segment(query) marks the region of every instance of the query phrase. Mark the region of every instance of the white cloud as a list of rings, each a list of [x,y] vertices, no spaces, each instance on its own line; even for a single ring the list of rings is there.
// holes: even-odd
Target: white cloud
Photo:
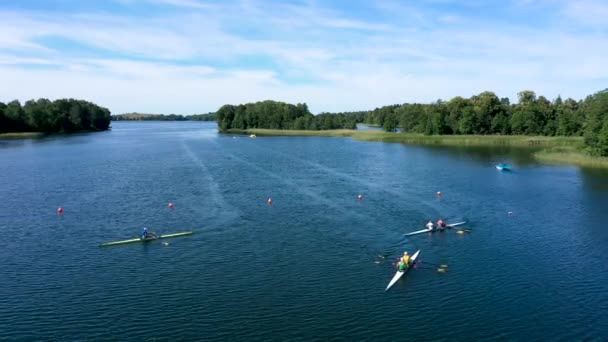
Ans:
[[[530,89],[551,98],[560,94],[579,98],[598,90],[592,80],[608,76],[604,61],[608,51],[605,34],[579,31],[572,33],[572,28],[540,28],[522,25],[490,25],[463,14],[428,15],[421,7],[390,1],[374,4],[384,15],[382,22],[349,16],[345,13],[317,5],[289,5],[247,1],[229,5],[214,5],[192,0],[117,0],[127,5],[139,3],[161,3],[184,10],[148,18],[96,12],[67,14],[59,19],[56,14],[40,12],[0,12],[0,93],[4,102],[13,99],[76,97],[87,99],[108,107],[114,112],[138,111],[191,113],[213,111],[223,104],[270,99],[307,103],[316,112],[366,109],[388,104],[407,102],[425,102],[457,96],[469,96],[488,89],[514,100],[518,90]],[[590,0],[562,6],[562,14],[578,18],[591,7],[602,13],[603,8]],[[69,49],[60,41],[68,41],[92,48]],[[59,39],[60,43],[44,44],[50,39]]]

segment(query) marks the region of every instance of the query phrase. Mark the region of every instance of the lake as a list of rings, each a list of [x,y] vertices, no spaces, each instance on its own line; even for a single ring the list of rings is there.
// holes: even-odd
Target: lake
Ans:
[[[250,137],[218,134],[214,122],[114,122],[112,131],[30,140],[0,141],[0,290],[0,340],[116,340],[347,341],[364,340],[387,341],[602,341],[608,336],[608,178],[607,172],[538,164],[522,151],[499,149],[434,148],[320,137]],[[195,230],[193,236],[101,248],[100,243],[137,237],[145,225],[159,234]],[[451,231],[405,237],[406,232],[422,229],[427,220],[435,221],[441,216],[451,222],[466,220],[471,233],[461,234]],[[395,272],[392,263],[406,250],[412,253],[419,249],[421,262],[388,291],[383,291]],[[513,172],[499,172],[493,166],[500,161],[512,164]],[[448,264],[448,272],[436,272],[439,264]],[[60,206],[66,211],[60,217],[56,211]]]

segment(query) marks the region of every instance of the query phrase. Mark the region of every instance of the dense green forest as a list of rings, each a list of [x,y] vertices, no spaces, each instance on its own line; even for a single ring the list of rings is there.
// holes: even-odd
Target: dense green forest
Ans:
[[[298,104],[296,105],[273,101],[268,100],[259,102],[237,105],[224,105],[217,112],[217,119],[220,131],[224,132],[230,129],[244,129],[257,128],[280,129],[315,130],[324,130],[345,128],[352,129],[356,129],[356,119],[353,115],[322,113],[315,115],[311,114],[306,104]]]
[[[37,132],[50,133],[63,132],[67,133],[81,131],[96,131],[109,129],[111,115],[109,110],[87,101],[72,99],[61,99],[50,102],[48,99],[39,99],[37,100],[29,100],[22,106],[20,102],[16,100],[10,102],[6,104],[0,102],[0,133],[19,132]]]
[[[197,121],[216,121],[216,113],[198,114],[190,115],[168,114],[170,115],[162,114],[156,114],[134,113],[126,113],[124,114],[112,115],[112,121],[190,121],[188,120]]]
[[[405,133],[421,133],[429,135],[478,134],[565,136],[583,136],[587,150],[593,155],[608,156],[608,89],[596,93],[578,101],[570,98],[563,100],[560,96],[552,101],[543,96],[538,96],[532,91],[523,91],[518,94],[518,102],[512,105],[508,98],[500,98],[492,92],[487,91],[468,98],[456,97],[448,101],[438,101],[428,104],[395,104],[368,111],[333,113],[322,113],[315,116],[310,113],[306,104],[295,105],[272,101],[265,101],[235,106],[226,104],[218,110],[217,115],[220,130],[261,128],[274,129],[322,130],[343,128],[356,129],[356,123],[366,123],[380,126],[390,132],[399,130]]]
[[[379,125],[387,131],[394,131],[399,128],[401,132],[420,133],[429,135],[478,134],[565,136],[584,136],[586,146],[590,154],[608,156],[608,90],[603,90],[578,101],[570,98],[563,100],[560,96],[552,101],[542,96],[538,96],[532,91],[523,91],[518,94],[518,103],[512,105],[508,98],[499,98],[492,92],[483,92],[470,98],[456,97],[446,102],[440,100],[430,104],[408,104],[384,106],[370,111],[347,113],[356,117],[357,122]]]

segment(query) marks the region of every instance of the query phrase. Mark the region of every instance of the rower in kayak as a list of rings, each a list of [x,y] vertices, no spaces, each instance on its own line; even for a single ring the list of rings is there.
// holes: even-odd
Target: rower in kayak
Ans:
[[[446,228],[446,223],[442,220],[444,219],[440,218],[439,219],[437,223],[437,227],[440,228]]]
[[[153,233],[149,232],[147,227],[144,227],[141,235],[140,239],[146,239],[157,238],[157,235]]]
[[[426,225],[427,229],[432,230],[434,229],[434,225],[433,225],[432,221],[429,221]]]
[[[403,271],[409,267],[410,260],[410,256],[409,256],[407,251],[405,251],[403,257],[399,259],[398,268],[400,271]]]

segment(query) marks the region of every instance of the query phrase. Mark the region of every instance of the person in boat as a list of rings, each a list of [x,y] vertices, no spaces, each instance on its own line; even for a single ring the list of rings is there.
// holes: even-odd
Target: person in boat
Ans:
[[[437,223],[437,227],[441,228],[445,228],[446,226],[446,224],[442,218],[439,218],[438,222]]]
[[[432,230],[434,229],[434,225],[433,225],[432,221],[429,221],[426,225],[427,229]]]
[[[409,265],[410,261],[410,256],[409,256],[407,251],[405,251],[402,258],[401,258],[403,263],[407,266]]]
[[[397,265],[397,269],[400,271],[404,271],[406,268],[406,267],[401,257]]]
[[[407,252],[404,252],[404,253],[403,257],[399,258],[398,264],[397,265],[397,269],[400,271],[404,271],[408,268],[410,261],[410,257]]]
[[[145,239],[156,238],[157,236],[153,233],[149,232],[147,227],[144,227],[141,235],[141,239]]]

